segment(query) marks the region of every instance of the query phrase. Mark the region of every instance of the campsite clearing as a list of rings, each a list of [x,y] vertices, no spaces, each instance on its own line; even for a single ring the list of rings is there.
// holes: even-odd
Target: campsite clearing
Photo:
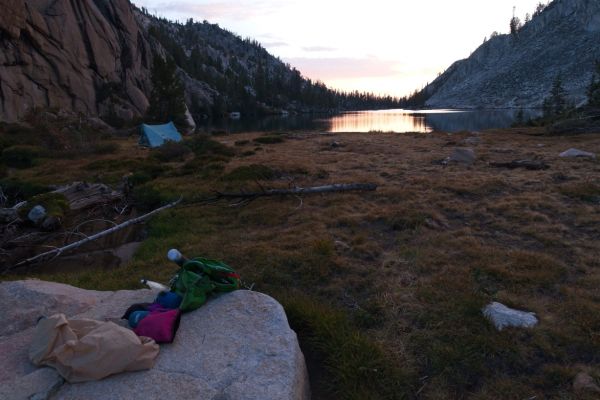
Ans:
[[[581,370],[599,379],[600,285],[600,161],[592,159],[563,159],[558,154],[572,147],[600,154],[600,134],[572,136],[545,136],[534,130],[505,130],[479,134],[472,166],[444,162],[471,134],[322,134],[310,132],[269,134],[280,139],[262,143],[254,142],[262,134],[248,133],[210,138],[199,136],[182,141],[191,153],[161,161],[156,158],[157,150],[139,150],[135,139],[110,139],[118,146],[114,153],[79,159],[47,159],[32,168],[10,171],[13,178],[36,184],[64,183],[76,180],[97,180],[117,184],[125,174],[134,175],[134,199],[142,209],[184,196],[184,204],[155,217],[147,224],[147,237],[129,265],[102,270],[85,268],[50,274],[40,269],[11,278],[38,277],[92,289],[138,288],[140,277],[166,282],[175,270],[164,258],[168,248],[179,247],[183,253],[221,259],[241,273],[245,285],[270,294],[284,304],[291,324],[299,334],[309,365],[315,398],[388,399],[417,396],[424,399],[455,398],[458,393],[469,393],[466,398],[533,398],[592,399],[595,395],[573,392],[572,382]],[[210,205],[199,202],[218,192],[316,186],[351,182],[372,182],[378,185],[377,191],[260,198],[245,206],[232,207],[226,201]],[[482,308],[492,301],[535,312],[540,322],[535,328],[495,330],[482,314]],[[543,161],[549,168],[539,170],[499,168],[489,164],[525,160]]]

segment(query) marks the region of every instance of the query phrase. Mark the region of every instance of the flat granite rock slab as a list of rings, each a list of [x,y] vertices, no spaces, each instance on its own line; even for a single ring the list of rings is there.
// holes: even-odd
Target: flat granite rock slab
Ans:
[[[241,290],[213,297],[200,309],[184,314],[174,343],[163,345],[153,370],[118,374],[99,381],[74,384],[68,384],[51,368],[35,368],[28,360],[27,353],[34,325],[39,316],[63,312],[69,317],[82,317],[103,320],[119,318],[127,307],[134,303],[152,301],[154,294],[148,290],[107,292],[89,291],[55,283],[30,280],[0,283],[0,330],[0,367],[0,399],[70,400],[99,398],[104,399],[150,400],[171,397],[180,399],[239,400],[259,400],[280,399],[305,400],[311,398],[305,362],[295,334],[289,327],[284,310],[273,298],[260,293]],[[7,307],[13,308],[5,313]]]

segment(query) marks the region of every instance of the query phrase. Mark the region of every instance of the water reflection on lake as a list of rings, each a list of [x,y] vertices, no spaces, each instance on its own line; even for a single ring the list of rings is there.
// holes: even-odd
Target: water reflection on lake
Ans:
[[[279,131],[310,130],[328,132],[395,132],[399,133],[412,132],[426,132],[437,131],[454,132],[466,130],[471,131],[477,131],[496,128],[506,128],[511,126],[517,118],[517,110],[380,110],[376,111],[368,111],[348,112],[325,117],[321,116],[309,115],[272,116],[258,119],[245,119],[224,121],[215,125],[207,125],[202,128],[206,131],[220,130],[232,133],[250,131]],[[539,116],[540,112],[536,110],[523,110],[523,116],[525,120]]]

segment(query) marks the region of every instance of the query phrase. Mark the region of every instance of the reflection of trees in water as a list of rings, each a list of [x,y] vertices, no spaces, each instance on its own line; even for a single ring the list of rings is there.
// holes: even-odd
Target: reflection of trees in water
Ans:
[[[236,133],[254,131],[260,131],[297,130],[310,130],[329,131],[331,125],[328,119],[320,119],[316,115],[302,114],[301,115],[277,116],[268,116],[260,118],[243,118],[236,120],[225,120],[214,122],[208,121],[200,126],[199,129],[204,132],[223,131],[230,133]]]
[[[518,110],[496,110],[492,111],[479,111],[432,114],[426,114],[426,123],[435,130],[440,131],[456,132],[466,130],[471,131],[475,131],[496,128],[508,128],[515,122]],[[523,116],[525,120],[539,116],[539,110],[523,110]]]
[[[252,131],[293,131],[297,130],[331,132],[360,132],[379,131],[386,132],[390,131],[399,132],[428,132],[432,130],[455,132],[465,130],[474,131],[495,128],[503,128],[510,127],[515,120],[518,110],[504,110],[482,111],[476,111],[440,113],[408,113],[403,111],[377,112],[357,112],[340,114],[332,116],[302,114],[304,115],[272,116],[260,118],[242,118],[238,120],[227,120],[216,122],[207,121],[199,126],[200,130],[205,132],[222,131],[233,133]],[[524,110],[524,119],[540,116],[538,110]]]

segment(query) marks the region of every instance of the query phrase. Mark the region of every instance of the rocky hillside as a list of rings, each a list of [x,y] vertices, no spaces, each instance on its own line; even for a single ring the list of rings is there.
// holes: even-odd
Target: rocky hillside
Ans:
[[[600,2],[596,0],[555,0],[542,12],[522,27],[516,35],[498,35],[485,42],[468,58],[455,63],[420,93],[430,107],[492,108],[539,107],[548,93],[555,78],[560,74],[571,101],[578,104],[585,100],[585,91],[590,82],[595,61],[600,59]]]
[[[278,112],[282,110],[311,111],[338,108],[389,107],[397,105],[394,99],[361,94],[345,94],[330,90],[322,84],[305,79],[299,72],[271,55],[256,41],[244,39],[209,22],[180,24],[157,18],[137,8],[127,0],[0,0],[0,97],[0,121],[17,121],[35,109],[58,109],[100,117],[111,122],[125,121],[144,115],[152,87],[151,71],[155,55],[174,58],[185,87],[187,107],[198,117],[204,118],[232,111],[241,111],[245,113]]]

